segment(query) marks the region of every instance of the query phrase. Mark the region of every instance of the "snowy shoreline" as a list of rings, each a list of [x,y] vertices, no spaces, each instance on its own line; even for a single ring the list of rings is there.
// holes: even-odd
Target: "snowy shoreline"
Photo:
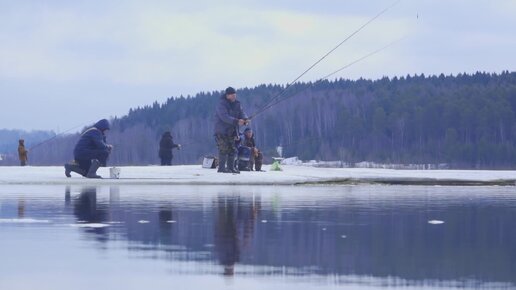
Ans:
[[[120,179],[109,179],[109,168],[100,168],[98,172],[105,179],[87,179],[72,173],[72,178],[65,178],[63,167],[53,166],[0,167],[0,184],[36,185],[40,184],[75,185],[102,185],[117,184],[140,185],[324,185],[347,184],[375,184],[398,185],[446,185],[469,186],[488,186],[492,185],[509,186],[516,186],[516,171],[464,170],[406,170],[355,168],[318,168],[302,166],[282,165],[283,171],[269,171],[269,166],[264,166],[265,172],[243,172],[237,175],[217,173],[215,169],[204,169],[199,165],[179,165],[170,167],[152,166],[122,166]]]

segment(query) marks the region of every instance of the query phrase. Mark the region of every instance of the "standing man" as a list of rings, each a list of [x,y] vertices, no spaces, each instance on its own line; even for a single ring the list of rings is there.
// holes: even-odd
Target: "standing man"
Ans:
[[[215,137],[218,148],[219,162],[218,172],[227,173],[240,173],[235,168],[234,164],[236,156],[235,140],[238,136],[238,128],[248,123],[247,116],[243,111],[240,103],[236,98],[236,90],[229,86],[221,97],[216,109],[215,116]]]
[[[110,128],[109,120],[103,119],[96,123],[90,128],[81,134],[80,138],[74,149],[74,162],[70,164],[65,164],[65,174],[67,177],[71,177],[70,173],[73,171],[88,178],[100,178],[102,177],[96,174],[97,169],[101,166],[106,166],[107,159],[113,147],[112,145],[106,143],[106,138],[105,134]]]
[[[165,131],[167,132],[164,132],[161,138],[159,146],[159,157],[161,160],[161,165],[164,166],[168,166],[172,165],[173,154],[172,153],[172,149],[175,148],[181,149],[181,145],[179,144],[174,144],[173,139],[170,131]]]
[[[28,150],[25,149],[24,140],[25,139],[19,139],[19,144],[18,149],[20,164],[22,166],[26,166],[28,159]]]

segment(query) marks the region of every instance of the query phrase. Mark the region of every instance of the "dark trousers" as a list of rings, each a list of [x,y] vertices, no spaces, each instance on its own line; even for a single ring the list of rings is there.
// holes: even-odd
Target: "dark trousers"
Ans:
[[[250,168],[252,171],[254,165],[256,171],[260,171],[262,166],[263,160],[263,154],[260,152],[259,151],[257,156],[256,156],[253,154],[251,154],[250,163]]]
[[[100,162],[101,166],[105,167],[110,153],[108,150],[88,150],[85,155],[79,156],[75,156],[75,161],[80,165],[78,166],[86,172],[88,172],[91,165],[91,161],[92,159],[96,159]]]
[[[174,158],[170,157],[161,157],[161,166],[168,166],[172,165],[172,159]]]
[[[219,169],[229,168],[233,169],[234,164],[236,156],[236,152],[235,141],[234,136],[230,135],[220,134],[216,134],[215,137],[218,148],[219,162]],[[226,165],[226,161],[227,163],[227,168]]]

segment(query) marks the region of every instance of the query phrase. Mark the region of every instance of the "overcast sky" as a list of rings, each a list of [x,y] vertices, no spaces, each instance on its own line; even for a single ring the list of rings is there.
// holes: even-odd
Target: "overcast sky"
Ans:
[[[380,0],[339,0],[175,1],[110,1],[102,0],[22,1],[0,0],[0,128],[35,129],[63,131],[103,118],[124,115],[133,107],[164,101],[169,97],[223,89],[229,85],[236,87],[252,87],[264,83],[286,84],[292,80],[333,47],[380,11],[395,2]],[[337,77],[354,79],[362,77],[372,79],[410,74],[453,74],[479,71],[498,72],[516,69],[516,0],[404,0],[395,6],[347,42],[304,77],[302,81],[315,80],[368,53],[406,36],[403,40],[383,51],[339,73]]]

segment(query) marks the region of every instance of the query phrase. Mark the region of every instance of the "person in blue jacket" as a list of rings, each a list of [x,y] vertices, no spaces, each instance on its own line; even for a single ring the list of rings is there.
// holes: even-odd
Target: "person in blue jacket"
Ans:
[[[65,165],[65,175],[69,178],[72,171],[88,178],[102,178],[95,173],[100,166],[105,166],[109,155],[113,147],[112,145],[106,143],[106,138],[105,134],[110,128],[109,120],[103,119],[95,123],[93,126],[82,133],[74,149],[74,162]]]

